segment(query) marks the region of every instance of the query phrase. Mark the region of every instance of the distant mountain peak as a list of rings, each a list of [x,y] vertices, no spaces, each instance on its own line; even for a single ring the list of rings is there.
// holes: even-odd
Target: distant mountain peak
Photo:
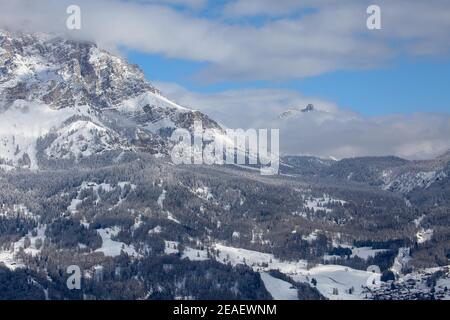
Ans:
[[[284,112],[278,117],[281,119],[287,119],[295,116],[302,113],[307,113],[315,111],[315,108],[313,104],[309,104],[305,107],[295,107]]]
[[[312,104],[308,104],[306,107],[301,110],[301,112],[309,112],[314,111],[314,105]]]

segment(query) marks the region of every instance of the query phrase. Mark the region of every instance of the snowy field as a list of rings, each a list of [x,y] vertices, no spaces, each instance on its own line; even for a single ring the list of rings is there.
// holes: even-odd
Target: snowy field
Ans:
[[[241,264],[245,264],[251,267],[255,271],[260,273],[267,290],[272,294],[275,299],[296,299],[296,291],[292,289],[290,284],[286,282],[275,278],[266,273],[270,270],[278,270],[294,279],[295,281],[311,284],[312,279],[317,280],[317,288],[322,295],[331,300],[339,300],[344,299],[348,300],[365,299],[365,295],[362,287],[375,285],[379,284],[380,280],[381,274],[367,271],[356,270],[348,267],[336,265],[319,265],[308,269],[306,260],[290,261],[281,261],[270,254],[240,248],[236,248],[219,244],[215,244],[210,248],[219,253],[215,256],[217,261],[225,264],[230,263],[234,266]],[[208,260],[207,250],[199,250],[187,247],[183,253],[183,257],[195,261]],[[178,242],[166,241],[166,245],[165,254],[171,254],[178,253]],[[357,253],[367,257],[375,252],[366,248],[361,248],[362,250]]]
[[[276,278],[272,276],[265,272],[261,272],[260,274],[266,288],[275,300],[298,300],[298,296],[297,289],[293,287],[290,283]]]
[[[142,256],[135,250],[134,246],[130,246],[122,242],[112,240],[112,237],[116,236],[121,231],[117,226],[112,228],[100,229],[96,230],[102,239],[102,244],[101,248],[97,249],[96,252],[102,252],[105,256],[114,257],[119,256],[122,251],[126,253],[130,256],[137,257]]]

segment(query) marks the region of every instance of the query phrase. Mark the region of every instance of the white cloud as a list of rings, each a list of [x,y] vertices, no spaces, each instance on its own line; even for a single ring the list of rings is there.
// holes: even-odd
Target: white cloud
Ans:
[[[220,18],[210,19],[202,18],[190,11],[177,11],[171,5],[178,4],[197,9],[207,6],[206,0],[138,0],[130,1],[108,0],[76,0],[82,9],[82,31],[68,34],[95,41],[108,49],[124,47],[150,53],[157,53],[173,58],[179,58],[207,63],[207,68],[196,76],[203,81],[285,80],[311,76],[342,69],[369,68],[383,64],[401,54],[447,55],[450,47],[448,32],[450,25],[450,7],[445,0],[433,0],[425,2],[417,0],[378,1],[382,9],[383,30],[379,31],[366,30],[366,8],[370,0],[342,0],[338,5],[334,2],[281,0],[277,1],[253,0],[238,1],[224,9],[224,14],[238,19],[235,24]],[[65,32],[66,6],[74,2],[66,0],[16,0],[0,2],[0,24],[14,29],[27,27],[32,30]],[[261,14],[277,17],[257,26],[239,21],[242,17]],[[305,8],[315,9],[299,16],[289,16]]]
[[[239,18],[237,17],[258,16],[278,16],[291,15],[297,13],[303,9],[313,8],[325,4],[335,7],[334,3],[326,0],[305,0],[301,1],[297,0],[280,0],[276,1],[270,0],[238,0],[236,1],[232,1],[226,4],[223,11],[225,16]],[[341,0],[339,4],[343,4]]]
[[[187,8],[191,9],[195,9],[198,10],[204,8],[207,4],[208,0],[128,0],[131,1],[147,4],[173,5]]]
[[[432,158],[450,149],[450,114],[417,113],[408,115],[395,115],[376,117],[369,117],[341,108],[330,102],[315,98],[305,97],[294,91],[278,89],[258,89],[234,90],[205,94],[191,92],[177,85],[164,83],[157,83],[164,93],[178,102],[206,113],[226,126],[232,128],[279,128],[281,151],[285,154],[328,156],[340,158],[360,156],[373,156],[394,155],[410,159]],[[316,111],[309,113],[300,113],[295,117],[281,120],[277,117],[283,112],[294,107],[304,107],[309,103],[314,103]]]

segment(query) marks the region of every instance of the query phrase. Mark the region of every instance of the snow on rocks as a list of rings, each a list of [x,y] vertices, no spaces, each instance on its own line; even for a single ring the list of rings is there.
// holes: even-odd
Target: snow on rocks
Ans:
[[[159,226],[157,226],[154,228],[149,230],[148,233],[148,234],[152,235],[150,234],[158,234],[162,232],[162,227],[158,225]]]
[[[46,155],[50,158],[69,159],[73,158],[78,159],[83,158],[109,150],[113,150],[117,149],[117,144],[120,138],[116,133],[91,121],[84,120],[80,120],[74,122],[67,126],[60,128],[57,132],[57,137],[46,150]]]

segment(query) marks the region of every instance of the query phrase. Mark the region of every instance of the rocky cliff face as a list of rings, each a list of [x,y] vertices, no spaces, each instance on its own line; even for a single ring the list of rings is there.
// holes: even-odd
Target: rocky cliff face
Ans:
[[[141,150],[152,153],[168,153],[167,138],[173,129],[180,128],[192,129],[195,120],[202,120],[204,128],[214,128],[219,135],[222,131],[218,124],[203,114],[181,106],[171,101],[147,81],[138,67],[128,63],[123,59],[100,49],[93,43],[72,41],[46,34],[15,34],[5,31],[0,31],[0,159],[2,165],[39,168],[37,154],[41,153],[50,158],[63,159],[77,159],[100,153],[106,150]],[[41,139],[46,143],[38,143]]]

